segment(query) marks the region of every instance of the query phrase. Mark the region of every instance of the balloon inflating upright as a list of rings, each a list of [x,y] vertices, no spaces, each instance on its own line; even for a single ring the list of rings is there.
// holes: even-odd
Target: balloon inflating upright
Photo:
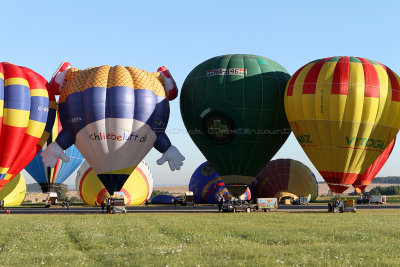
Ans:
[[[338,56],[321,59],[310,62],[301,68],[293,75],[288,84],[285,93],[285,108],[288,120],[295,136],[309,158],[334,193],[342,193],[354,182],[358,175],[363,173],[379,156],[388,146],[396,136],[400,126],[400,104],[399,77],[390,69],[384,65],[375,61],[359,57]]]
[[[50,83],[54,91],[60,90],[59,109],[60,119],[63,129],[59,134],[55,142],[49,145],[42,154],[45,165],[54,166],[57,158],[68,160],[63,151],[74,144],[88,162],[100,179],[110,194],[120,190],[135,168],[147,154],[153,146],[164,155],[156,162],[161,165],[167,160],[171,170],[180,169],[184,158],[171,143],[165,132],[169,117],[169,101],[177,96],[177,90],[176,85],[169,72],[165,67],[160,67],[157,72],[151,73],[134,67],[110,66],[105,65],[81,70],[71,67],[69,63],[63,63]]]
[[[259,172],[281,147],[291,132],[285,115],[283,99],[285,87],[290,77],[287,71],[279,64],[269,59],[260,56],[240,54],[232,54],[215,57],[207,60],[193,69],[186,78],[182,88],[180,103],[182,118],[191,138],[206,158],[219,174],[232,195],[238,196],[243,193]]]

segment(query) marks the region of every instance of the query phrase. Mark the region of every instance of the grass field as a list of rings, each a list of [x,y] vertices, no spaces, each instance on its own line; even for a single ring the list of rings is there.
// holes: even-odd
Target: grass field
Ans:
[[[0,266],[136,266],[299,266],[365,266],[400,265],[400,211],[362,211],[355,213],[339,214],[317,213],[294,213],[208,214],[175,214],[77,215],[0,215],[1,228],[0,235]]]

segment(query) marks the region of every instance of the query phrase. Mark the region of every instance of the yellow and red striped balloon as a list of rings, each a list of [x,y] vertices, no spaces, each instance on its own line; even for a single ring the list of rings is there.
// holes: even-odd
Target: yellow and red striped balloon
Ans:
[[[293,132],[306,154],[323,177],[333,192],[342,193],[353,183],[359,174],[364,172],[379,156],[392,141],[400,128],[400,78],[392,70],[378,62],[358,57],[331,57],[310,62],[298,70],[289,81],[285,93],[285,111]]]
[[[48,91],[48,83],[43,77],[30,69],[5,62],[0,62],[0,190],[29,163],[40,150],[48,138],[54,121],[56,104],[54,95]]]
[[[148,165],[142,160],[130,175],[120,191],[124,192],[125,202],[127,206],[140,205],[150,198],[153,191],[153,180],[151,172]],[[85,159],[82,164],[77,173],[76,184],[77,191],[80,197],[87,205],[94,206],[95,204],[99,205],[109,197],[110,195],[102,182],[92,169]]]

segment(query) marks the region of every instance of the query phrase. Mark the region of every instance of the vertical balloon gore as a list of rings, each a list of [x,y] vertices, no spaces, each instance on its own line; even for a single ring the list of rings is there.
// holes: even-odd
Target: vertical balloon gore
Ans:
[[[54,94],[48,92],[48,83],[44,78],[35,72],[25,67],[18,66],[4,62],[0,62],[0,165],[0,190],[29,163],[40,150],[48,138],[54,121],[54,112],[56,107]]]
[[[193,69],[187,77],[183,85],[180,100],[181,115],[191,138],[207,159],[215,168],[231,193],[237,196],[242,194],[258,173],[280,148],[286,140],[291,132],[285,115],[283,100],[285,87],[290,77],[287,71],[279,64],[269,59],[254,55],[234,54],[215,57],[205,61]]]
[[[396,119],[400,116],[400,78],[389,68],[375,61],[357,57],[339,57],[321,59],[310,62],[298,70],[292,77],[287,85],[285,93],[285,111],[293,132],[304,151],[334,193],[342,193],[353,184],[357,177],[367,169],[389,145],[395,137],[400,127],[400,120]]]
[[[390,143],[390,144],[375,161],[365,172],[359,175],[358,176],[356,180],[353,184],[353,186],[358,193],[360,193],[364,191],[366,187],[370,184],[385,164],[393,149],[395,144],[396,138]]]

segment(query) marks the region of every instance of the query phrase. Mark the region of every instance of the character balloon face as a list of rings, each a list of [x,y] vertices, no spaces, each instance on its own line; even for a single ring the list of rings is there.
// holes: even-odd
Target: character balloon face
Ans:
[[[314,61],[304,66],[293,75],[287,86],[285,93],[285,108],[288,120],[297,139],[305,152],[327,183],[333,192],[340,193],[344,191],[354,182],[358,175],[364,172],[388,146],[396,135],[400,126],[400,120],[398,120],[400,109],[399,77],[391,70],[378,62],[358,57],[332,57]]]
[[[56,104],[54,95],[48,92],[48,83],[44,78],[35,72],[27,68],[4,62],[0,63],[0,190],[16,175],[27,165],[40,150],[48,138],[54,121]]]
[[[290,76],[286,70],[276,62],[260,56],[235,54],[215,57],[200,64],[187,76],[183,86],[180,101],[182,118],[192,139],[210,163],[215,167],[231,193],[236,196],[241,195],[259,172],[281,147],[291,132],[285,115],[283,104],[284,89]]]
[[[169,103],[162,83],[166,78],[159,73],[150,73],[133,67],[111,66],[102,66],[81,70],[72,68],[65,70],[63,85],[60,95],[59,106],[60,118],[63,128],[56,141],[64,150],[74,143],[93,169],[109,192],[119,191],[135,168],[145,156],[153,146],[161,152],[168,155],[172,146],[165,132],[169,116]],[[172,161],[177,164],[176,168],[179,169],[179,162]]]

